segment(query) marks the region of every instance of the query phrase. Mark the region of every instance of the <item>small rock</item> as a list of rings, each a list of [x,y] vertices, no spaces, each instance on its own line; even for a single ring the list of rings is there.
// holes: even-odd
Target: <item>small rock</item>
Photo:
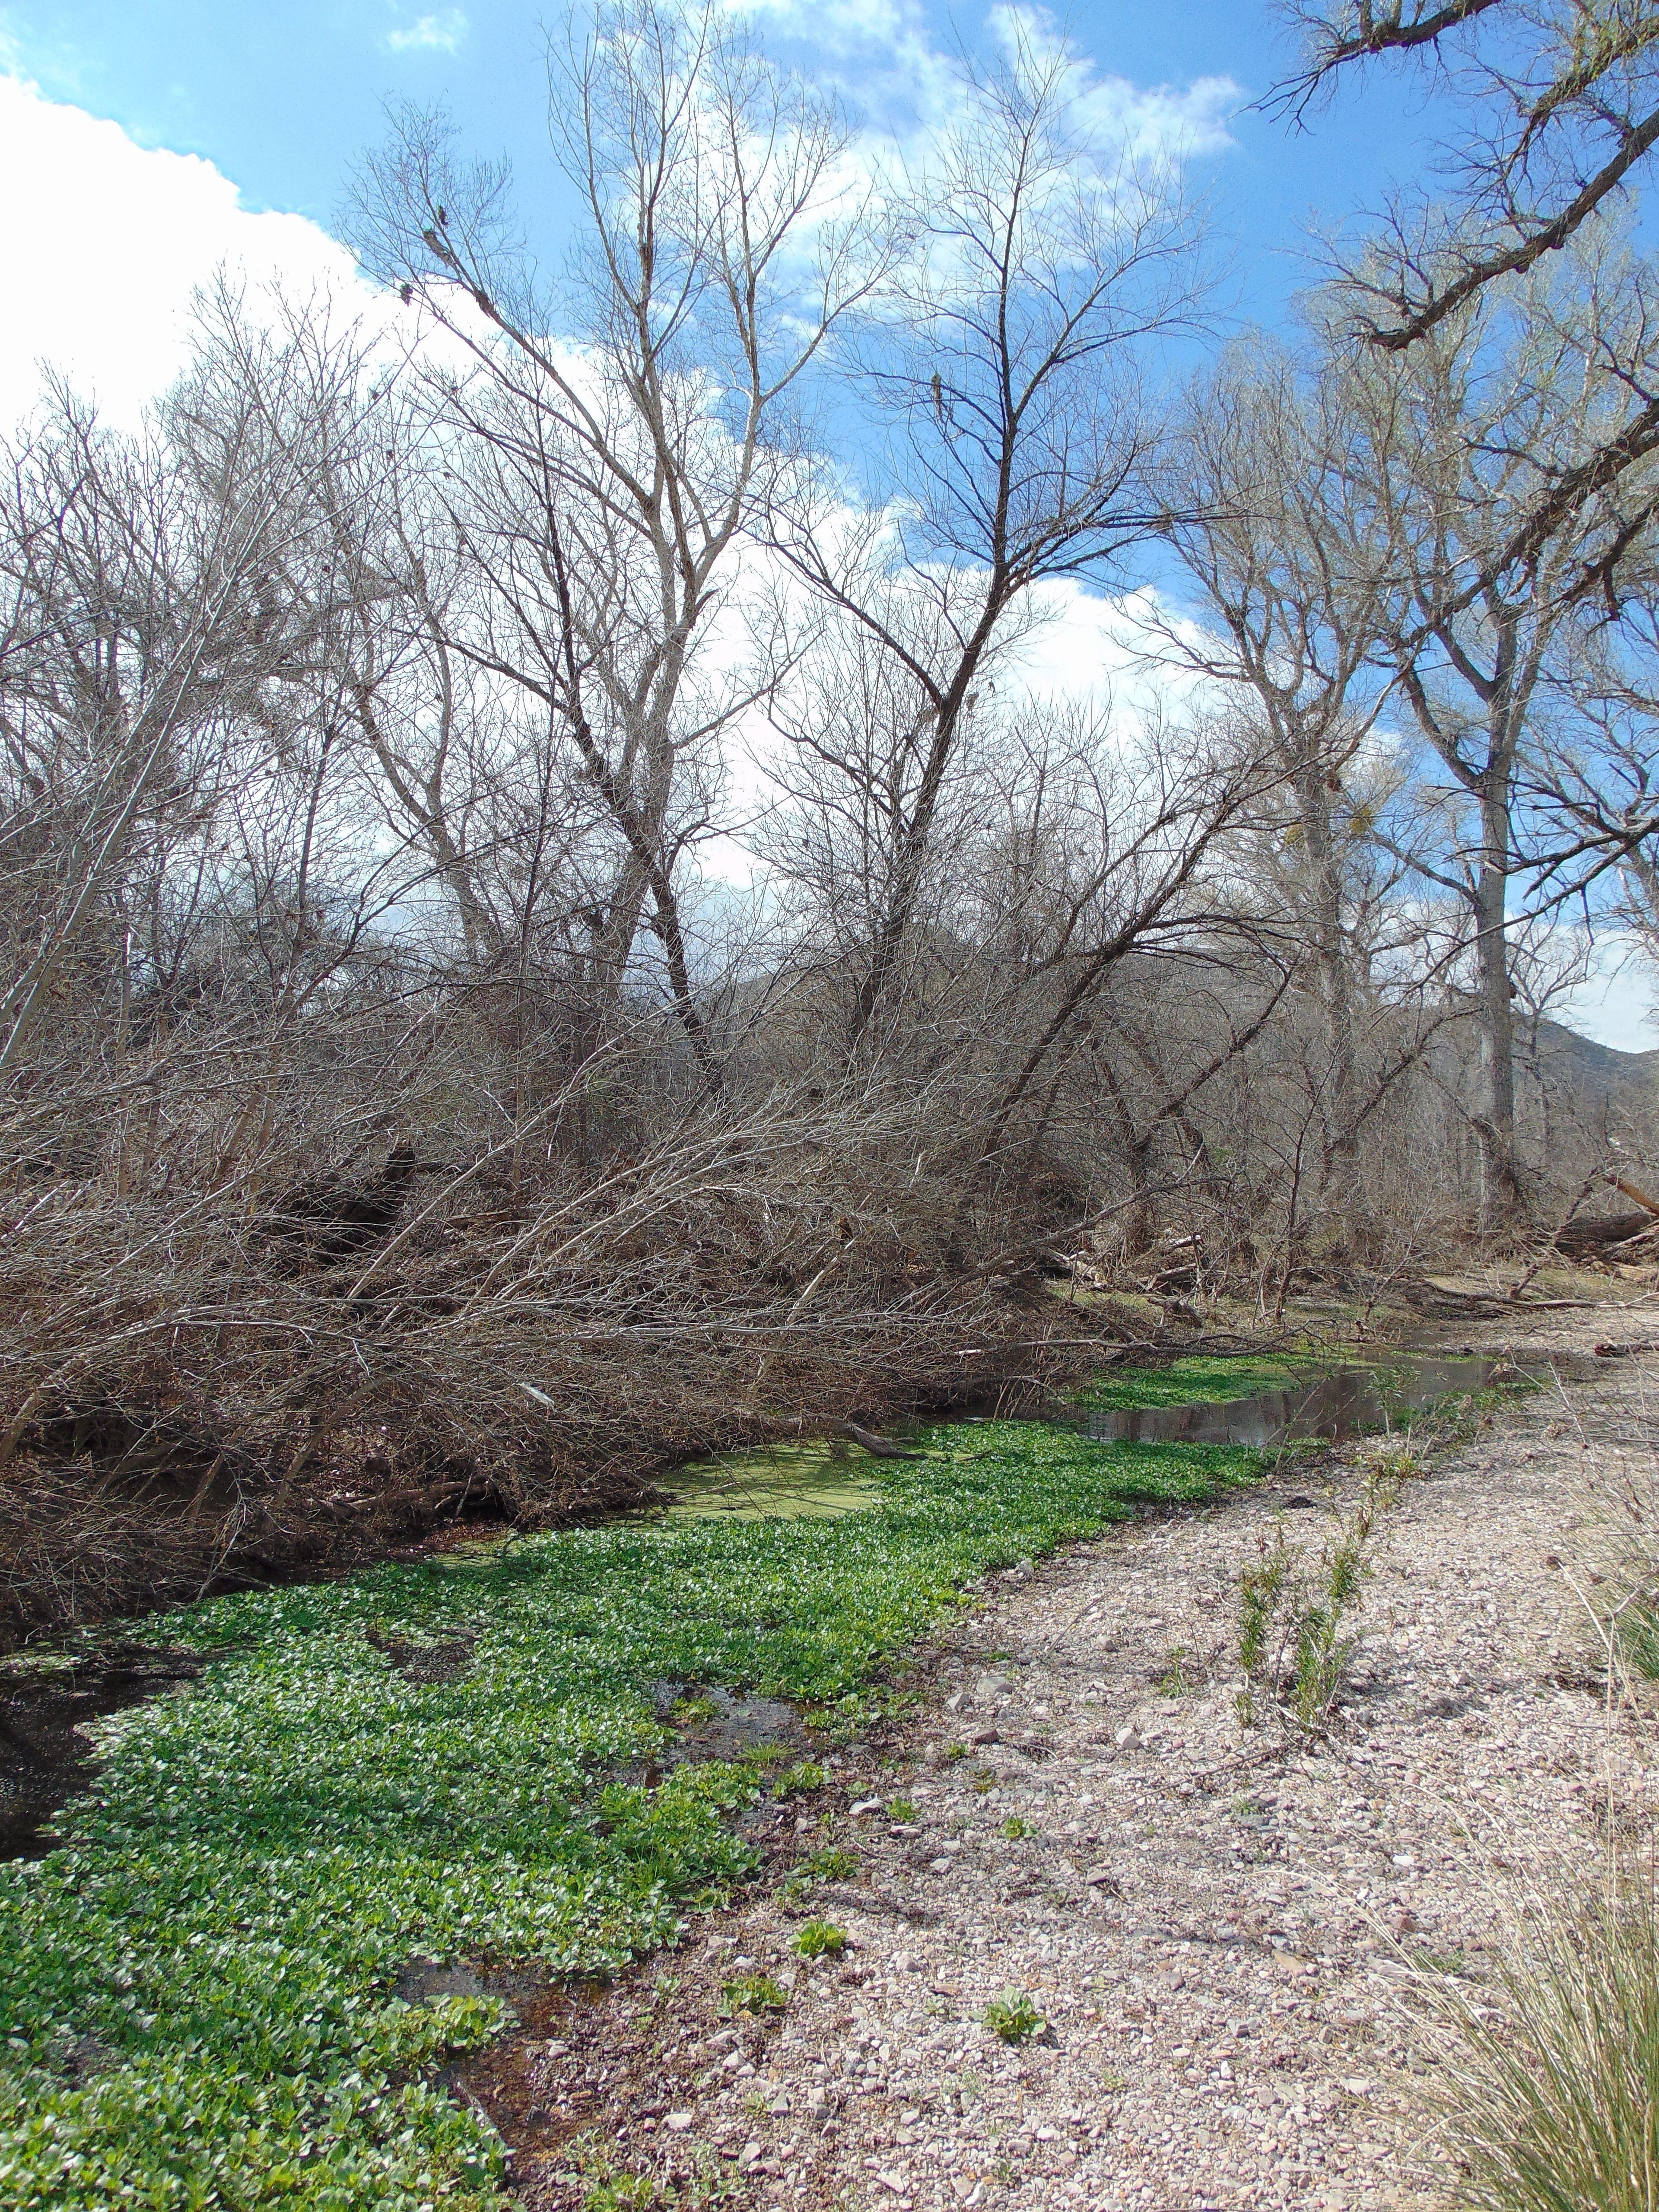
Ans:
[[[1133,1721],[1117,1729],[1113,1739],[1115,1747],[1120,1750],[1129,1750],[1139,1747],[1143,1741],[1140,1730]]]
[[[693,2115],[690,2111],[670,2112],[665,2117],[664,2124],[667,2129],[676,2131],[683,2131],[690,2129],[693,2124]]]
[[[1014,1686],[1006,1677],[987,1672],[975,1680],[974,1690],[975,1700],[981,1704],[988,1704],[1012,1696]]]
[[[848,1808],[851,1817],[860,1817],[882,1809],[881,1799],[877,1798],[866,1798],[855,1802]]]

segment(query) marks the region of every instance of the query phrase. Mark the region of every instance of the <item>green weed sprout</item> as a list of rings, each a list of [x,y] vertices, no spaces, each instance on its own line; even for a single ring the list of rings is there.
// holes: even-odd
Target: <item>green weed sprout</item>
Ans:
[[[822,1880],[838,1881],[850,1881],[857,1875],[859,1863],[855,1853],[842,1845],[825,1845],[814,1852],[803,1863],[802,1872]]]
[[[1011,1989],[988,2004],[981,2015],[982,2021],[1005,2043],[1016,2046],[1042,2031],[1047,2025],[1028,1994]]]
[[[1018,1841],[1030,1837],[1035,1832],[1031,1826],[1018,1815],[1012,1815],[1002,1823],[1000,1832],[1004,1838],[1010,1841]]]
[[[913,1802],[902,1796],[898,1796],[891,1800],[887,1808],[888,1818],[896,1824],[907,1824],[915,1820],[917,1808]]]
[[[772,1978],[763,1973],[753,1972],[723,1982],[719,2008],[720,2017],[729,2019],[744,2013],[758,2015],[766,2012],[785,2010],[788,2002],[787,1994]]]
[[[793,1945],[799,1955],[808,1960],[838,1955],[845,1949],[848,1940],[845,1931],[835,1924],[816,1917],[805,1922],[797,1929]]]
[[[829,1771],[817,1761],[805,1760],[790,1765],[775,1778],[772,1784],[773,1794],[778,1798],[811,1793],[823,1788],[829,1780]]]

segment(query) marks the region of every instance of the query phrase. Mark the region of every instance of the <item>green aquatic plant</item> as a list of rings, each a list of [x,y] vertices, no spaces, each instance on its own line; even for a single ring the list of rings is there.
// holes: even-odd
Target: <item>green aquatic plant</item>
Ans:
[[[1168,1407],[1201,1403],[1220,1403],[1284,1389],[1316,1380],[1322,1364],[1312,1358],[1191,1355],[1157,1367],[1116,1366],[1091,1377],[1066,1394],[1068,1402],[1102,1410]]]
[[[0,2203],[38,2212],[185,2212],[224,2203],[241,2212],[484,2212],[505,2201],[501,2144],[487,2122],[438,2084],[447,2061],[499,2032],[508,2009],[494,1998],[404,1996],[409,1962],[516,1960],[548,1976],[611,1972],[676,1938],[686,1912],[729,1898],[761,1863],[731,1817],[763,1794],[765,1775],[746,1762],[683,1761],[646,1785],[665,1735],[654,1700],[665,1681],[778,1696],[816,1714],[857,1712],[882,1664],[955,1609],[962,1588],[984,1573],[1092,1534],[1147,1506],[1201,1501],[1258,1472],[1249,1453],[1103,1444],[1035,1423],[927,1431],[921,1461],[880,1463],[877,1506],[839,1519],[635,1520],[532,1536],[474,1558],[392,1565],[326,1583],[240,1593],[143,1623],[145,1641],[192,1647],[209,1662],[188,1687],[111,1718],[94,1788],[63,1814],[61,1847],[0,1869]],[[447,1680],[410,1680],[385,1646],[466,1644],[471,1663]]]

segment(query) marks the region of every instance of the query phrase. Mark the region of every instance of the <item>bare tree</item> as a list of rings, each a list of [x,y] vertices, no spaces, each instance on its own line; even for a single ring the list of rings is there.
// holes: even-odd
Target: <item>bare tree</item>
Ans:
[[[1562,246],[1639,175],[1659,137],[1659,21],[1647,6],[1620,0],[1281,0],[1281,10],[1304,41],[1303,66],[1275,88],[1272,102],[1299,120],[1345,76],[1386,57],[1428,66],[1473,106],[1480,122],[1447,156],[1455,193],[1449,208],[1418,217],[1397,210],[1392,228],[1399,251],[1372,289],[1375,343],[1391,350],[1407,346],[1474,300],[1486,286],[1525,271]]]
[[[1613,243],[1597,238],[1527,280],[1512,305],[1489,301],[1443,323],[1407,355],[1350,356],[1346,387],[1358,434],[1353,462],[1372,489],[1374,526],[1388,564],[1378,649],[1429,754],[1450,781],[1425,780],[1409,795],[1417,829],[1395,839],[1395,850],[1468,913],[1480,1024],[1483,1093],[1475,1114],[1490,1208],[1499,1212],[1522,1194],[1514,1139],[1513,983],[1507,950],[1516,895],[1527,882],[1560,899],[1559,829],[1522,803],[1534,732],[1547,722],[1556,679],[1587,600],[1609,591],[1649,530],[1654,493],[1650,471],[1632,467],[1607,482],[1594,465],[1647,403],[1607,366],[1595,333],[1617,352],[1629,327],[1626,261]]]
[[[454,641],[483,668],[532,694],[562,726],[613,826],[619,848],[614,877],[592,902],[592,962],[613,1001],[635,957],[643,915],[664,951],[672,999],[705,1073],[715,1072],[689,964],[677,883],[684,856],[708,827],[700,799],[719,781],[709,748],[750,696],[741,674],[724,682],[709,668],[708,638],[732,589],[744,531],[796,464],[795,403],[830,335],[879,280],[890,247],[875,189],[841,193],[835,179],[847,132],[834,107],[766,61],[751,40],[712,5],[689,17],[653,0],[624,0],[550,46],[550,122],[555,161],[580,197],[588,230],[563,283],[548,283],[510,230],[505,173],[458,161],[441,124],[406,112],[390,149],[368,166],[358,197],[358,233],[368,266],[423,307],[474,359],[473,375],[447,380],[441,409],[465,447],[453,508],[466,552],[489,571],[492,618]]]
[[[1105,574],[1153,526],[1146,465],[1162,433],[1158,406],[1146,387],[1151,352],[1159,339],[1193,320],[1198,289],[1194,226],[1169,163],[1146,165],[1101,136],[1073,100],[1075,60],[1062,43],[1027,27],[1006,64],[963,75],[962,112],[916,180],[915,251],[895,276],[863,339],[857,374],[881,422],[861,511],[850,514],[840,483],[821,486],[816,505],[777,506],[772,540],[814,594],[868,631],[894,665],[884,685],[907,720],[882,835],[884,869],[852,998],[846,1042],[856,1054],[891,987],[918,909],[959,744],[996,683],[996,662],[1045,580]]]
[[[1260,922],[1268,930],[1282,911],[1294,945],[1288,957],[1310,966],[1325,1031],[1326,1066],[1318,1117],[1322,1134],[1317,1186],[1332,1193],[1353,1250],[1363,1253],[1371,1238],[1358,1162],[1363,1107],[1360,994],[1374,943],[1368,941],[1389,887],[1375,881],[1373,826],[1381,766],[1368,744],[1390,692],[1374,668],[1389,545],[1377,538],[1370,490],[1352,465],[1353,424],[1332,380],[1302,375],[1290,357],[1256,340],[1194,387],[1170,467],[1170,537],[1205,599],[1200,624],[1169,620],[1158,627],[1167,659],[1224,688],[1254,726],[1275,772],[1274,786],[1233,846],[1249,852],[1252,886],[1272,893]]]

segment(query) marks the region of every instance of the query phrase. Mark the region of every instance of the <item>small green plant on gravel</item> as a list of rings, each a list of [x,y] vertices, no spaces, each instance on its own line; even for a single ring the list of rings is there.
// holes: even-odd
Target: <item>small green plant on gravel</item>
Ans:
[[[582,2212],[712,2212],[712,2208],[732,2204],[747,2195],[743,2185],[717,2167],[706,2154],[699,2154],[693,2171],[670,2180],[630,2172],[614,2165],[610,2145],[598,2134],[586,2132],[565,2146],[568,2168],[555,2177],[567,2189],[575,2191]]]
[[[1120,2072],[1107,2067],[1103,2069],[1100,2078],[1100,2087],[1103,2094],[1110,2096],[1121,2094],[1127,2088],[1127,2078]]]
[[[910,1799],[902,1796],[895,1796],[887,1806],[887,1817],[896,1824],[909,1824],[916,1818],[916,1806]]]
[[[1185,1646],[1176,1646],[1171,1652],[1158,1676],[1156,1686],[1159,1694],[1171,1698],[1189,1695],[1198,1686],[1199,1675],[1191,1650]]]
[[[1010,1841],[1019,1841],[1030,1837],[1035,1832],[1031,1826],[1019,1815],[1010,1815],[1001,1825],[1000,1832],[1004,1838]]]
[[[807,1760],[792,1765],[773,1778],[771,1784],[772,1793],[780,1799],[793,1796],[810,1794],[825,1787],[830,1778],[828,1769],[817,1762]]]
[[[845,1931],[835,1924],[821,1919],[813,1918],[805,1922],[797,1929],[793,1940],[793,1948],[801,1957],[810,1960],[840,1954],[846,1948],[848,1939]]]
[[[983,1796],[996,1788],[996,1776],[994,1770],[981,1767],[973,1775],[971,1785],[976,1794]]]
[[[988,2003],[981,2015],[982,2021],[1003,2043],[1018,2045],[1042,2030],[1047,2023],[1027,1993],[1012,1989]]]
[[[857,1854],[842,1846],[830,1844],[816,1850],[804,1862],[800,1871],[815,1878],[834,1881],[848,1881],[854,1879],[860,1868]]]
[[[1370,1553],[1378,1525],[1399,1498],[1408,1471],[1408,1455],[1390,1452],[1376,1455],[1369,1464],[1358,1504],[1315,1551],[1288,1540],[1282,1524],[1257,1540],[1258,1556],[1239,1576],[1238,1650],[1246,1685],[1237,1701],[1240,1720],[1249,1726],[1256,1717],[1256,1695],[1263,1693],[1307,1735],[1322,1733],[1344,1685],[1357,1639],[1349,1631],[1350,1620],[1363,1601],[1363,1586],[1370,1571]]]
[[[1460,1947],[1449,1952],[1440,1953],[1427,1949],[1419,1949],[1412,1954],[1413,1966],[1425,1972],[1450,1976],[1460,1976],[1467,1972],[1468,1962],[1465,1952]]]
[[[1510,1904],[1491,1969],[1474,1985],[1404,1953],[1413,1976],[1407,1988],[1432,2066],[1419,2085],[1453,2160],[1452,2174],[1439,2179],[1455,2201],[1497,2212],[1651,2212],[1659,2197],[1659,1908],[1650,1865],[1625,1880],[1605,1877],[1586,1895],[1580,1869],[1563,1868],[1558,1881]]]
[[[958,1741],[951,1741],[945,1746],[943,1755],[946,1763],[955,1763],[965,1758],[968,1754],[968,1747]]]
[[[729,2019],[745,2013],[756,2015],[787,2008],[789,1996],[770,1976],[762,1972],[750,1972],[723,1982],[719,2008],[720,2017]]]
[[[617,2172],[587,2181],[581,2200],[583,2212],[650,2212],[660,2201],[657,2182],[653,2176]]]

